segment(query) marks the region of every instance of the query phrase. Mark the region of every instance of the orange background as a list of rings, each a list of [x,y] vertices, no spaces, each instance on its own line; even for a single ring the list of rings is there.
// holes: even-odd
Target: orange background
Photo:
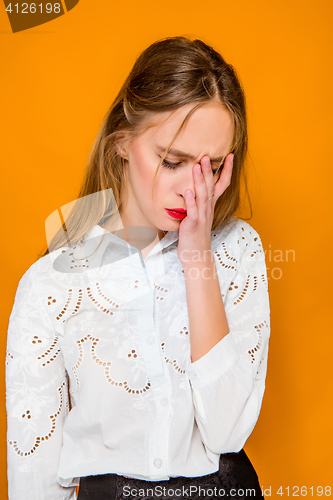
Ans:
[[[249,176],[254,215],[249,222],[260,234],[266,253],[270,292],[272,328],[266,390],[259,420],[245,447],[258,473],[260,482],[264,489],[271,487],[271,498],[282,498],[276,491],[282,485],[284,496],[297,494],[296,486],[314,487],[331,485],[332,408],[331,387],[332,344],[330,263],[332,247],[332,167],[331,156],[332,134],[332,2],[328,0],[241,0],[200,2],[196,0],[129,0],[122,2],[80,0],[79,4],[67,14],[41,26],[12,35],[4,7],[0,5],[1,96],[2,106],[1,124],[2,236],[3,287],[1,323],[1,359],[3,374],[7,325],[19,279],[46,245],[44,221],[53,211],[76,198],[89,152],[104,115],[140,52],[155,40],[168,36],[181,35],[196,36],[213,45],[237,70],[246,92],[248,107],[250,147]],[[5,442],[6,424],[3,375],[0,383],[2,394],[0,410],[1,448],[0,491],[6,492],[6,469]]]

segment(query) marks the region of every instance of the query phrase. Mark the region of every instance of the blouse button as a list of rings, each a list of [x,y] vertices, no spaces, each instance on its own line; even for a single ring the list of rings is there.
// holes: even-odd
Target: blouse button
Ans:
[[[168,404],[168,399],[166,398],[162,398],[160,404],[161,402],[161,406],[163,407],[166,407]]]
[[[153,463],[155,468],[160,469],[162,466],[162,460],[157,458],[156,458]]]
[[[147,344],[149,345],[153,345],[155,342],[155,338],[150,336],[150,337],[147,338]]]

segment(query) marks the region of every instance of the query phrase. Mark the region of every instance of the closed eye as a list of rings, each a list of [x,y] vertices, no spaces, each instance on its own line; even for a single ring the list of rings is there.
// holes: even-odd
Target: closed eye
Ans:
[[[181,165],[182,162],[174,163],[172,163],[164,159],[163,158],[162,165],[165,167],[171,169],[175,169],[180,165]]]
[[[174,163],[170,162],[164,159],[163,160],[161,164],[165,167],[169,169],[175,169],[183,163],[184,162],[180,162]],[[214,175],[221,167],[222,170],[224,162],[221,164],[219,164],[218,168],[212,168],[212,171]],[[161,156],[158,157],[162,158]]]

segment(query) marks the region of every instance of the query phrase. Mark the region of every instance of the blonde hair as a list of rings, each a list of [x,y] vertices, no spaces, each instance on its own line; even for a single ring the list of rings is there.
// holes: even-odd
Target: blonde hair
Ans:
[[[221,55],[210,46],[198,39],[193,40],[182,36],[175,36],[156,41],[141,53],[119,92],[105,116],[90,153],[78,199],[66,220],[65,227],[59,229],[50,242],[48,248],[43,255],[62,246],[78,242],[87,231],[97,224],[103,226],[123,205],[123,191],[125,184],[125,172],[123,160],[117,150],[116,141],[118,135],[123,132],[137,135],[144,131],[161,113],[176,110],[185,105],[193,104],[163,155],[155,172],[154,183],[159,168],[172,144],[194,109],[201,105],[212,101],[220,103],[229,111],[233,121],[234,130],[231,151],[234,155],[234,163],[231,183],[215,204],[214,217],[212,226],[213,230],[235,213],[239,206],[241,179],[243,175],[247,196],[248,194],[244,165],[247,149],[247,125],[245,99],[243,90],[233,67],[225,62]],[[98,204],[94,203],[93,193],[98,193]],[[109,195],[110,191],[113,193],[112,203]]]

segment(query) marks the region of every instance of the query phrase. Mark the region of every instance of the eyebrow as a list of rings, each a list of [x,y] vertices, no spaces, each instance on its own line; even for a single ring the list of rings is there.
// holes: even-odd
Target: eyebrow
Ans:
[[[196,157],[188,153],[185,153],[175,149],[171,148],[170,149],[167,153],[177,157],[182,157],[194,160],[196,159]],[[220,163],[226,158],[224,157],[220,157],[218,158],[210,158],[210,161],[213,163]],[[161,146],[157,146],[157,149],[164,152],[167,149]]]

